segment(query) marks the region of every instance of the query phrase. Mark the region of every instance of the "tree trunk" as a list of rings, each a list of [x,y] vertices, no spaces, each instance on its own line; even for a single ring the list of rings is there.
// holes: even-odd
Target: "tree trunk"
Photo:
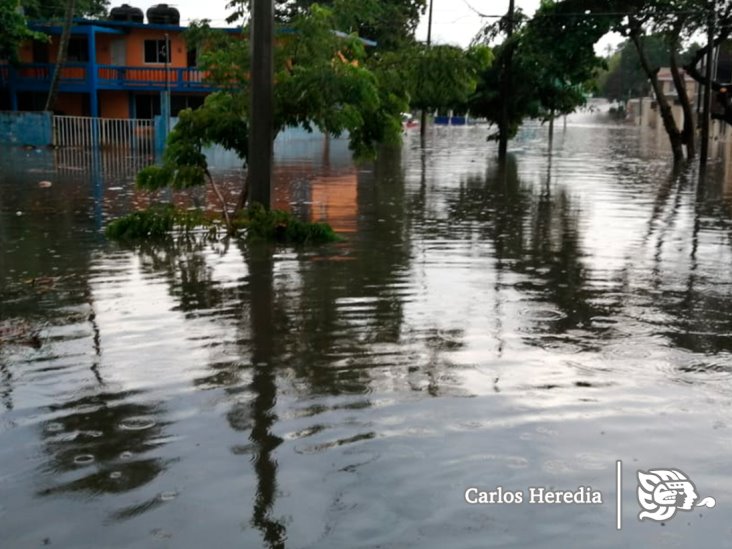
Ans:
[[[427,115],[426,109],[421,109],[420,130],[421,147],[424,149],[426,145],[426,137]],[[433,10],[434,0],[430,0],[429,3],[428,24],[427,39],[427,48],[431,48],[432,38],[432,32]]]
[[[501,80],[501,113],[499,127],[499,162],[505,162],[507,155],[509,124],[508,99],[511,93],[512,63],[513,53],[514,49],[511,41],[513,34],[515,8],[515,4],[514,0],[510,0],[509,6],[507,28],[507,43],[502,77]]]
[[[550,151],[551,151],[553,144],[554,132],[555,112],[553,108],[550,113],[549,130],[548,141],[549,139],[549,147]]]
[[[670,38],[670,67],[674,83],[684,115],[684,122],[682,132],[682,141],[687,149],[687,158],[692,159],[695,155],[695,124],[694,115],[690,100],[687,91],[685,77],[681,75],[678,62],[679,38],[686,20],[680,17],[672,30]]]
[[[676,50],[674,48],[671,52],[670,65],[675,87],[683,110],[684,120],[682,132],[682,141],[687,149],[687,158],[690,159],[694,158],[696,149],[695,146],[695,127],[693,111],[687,91],[685,79],[681,74],[679,68]]]
[[[425,149],[426,143],[426,139],[427,113],[425,109],[422,109],[420,116],[420,139],[421,147]]]
[[[56,62],[44,110],[47,111],[52,111],[56,101],[62,69],[66,63],[68,52],[68,46],[70,39],[74,13],[75,9],[75,0],[66,0],[63,29],[58,49]]]
[[[247,170],[244,181],[243,185],[236,208],[236,213],[242,210],[246,207],[249,197],[249,189],[250,185],[249,170],[247,165]]]
[[[669,138],[675,163],[680,162],[684,160],[684,155],[682,137],[674,119],[671,107],[663,92],[657,76],[657,70],[652,70],[640,39],[636,33],[631,33],[631,39],[638,53],[642,68],[651,82],[665,129]]]

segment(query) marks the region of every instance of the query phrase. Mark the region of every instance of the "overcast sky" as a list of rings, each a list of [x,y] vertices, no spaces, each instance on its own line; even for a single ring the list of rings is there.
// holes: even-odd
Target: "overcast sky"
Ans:
[[[462,46],[467,46],[475,35],[486,22],[492,22],[496,19],[483,19],[476,12],[489,15],[502,15],[508,10],[509,0],[433,0],[433,23],[432,38],[434,43],[456,44]],[[516,6],[530,16],[538,7],[541,0],[516,0]],[[427,15],[425,14],[418,29],[417,38],[425,41],[427,33]]]
[[[432,0],[434,4],[433,9],[433,42],[438,43],[459,45],[465,47],[487,20],[480,17],[476,12],[491,15],[501,14],[507,12],[509,0]],[[168,4],[174,6],[181,12],[181,21],[184,26],[194,19],[211,19],[213,26],[226,26],[225,18],[227,13],[225,7],[228,0],[211,0],[207,2],[199,0],[179,0]],[[541,0],[516,0],[516,5],[530,15],[537,9]],[[145,10],[152,5],[160,2],[156,0],[123,0],[138,8]],[[425,14],[417,32],[417,38],[421,40],[427,39],[427,18]],[[618,39],[605,39],[598,49],[604,48],[608,41],[615,43]],[[116,2],[112,0],[111,7],[122,4],[121,0]]]

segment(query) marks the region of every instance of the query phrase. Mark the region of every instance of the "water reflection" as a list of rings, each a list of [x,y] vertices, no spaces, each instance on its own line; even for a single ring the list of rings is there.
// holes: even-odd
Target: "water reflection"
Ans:
[[[277,313],[274,292],[273,272],[274,264],[270,250],[255,248],[251,254],[249,264],[249,289],[251,298],[249,310],[251,335],[251,360],[253,371],[250,389],[254,395],[250,409],[252,425],[250,435],[254,453],[253,463],[257,481],[257,491],[254,504],[252,522],[261,532],[266,546],[274,549],[284,547],[286,536],[285,524],[272,518],[277,489],[277,464],[273,454],[283,440],[271,432],[278,418],[274,410],[277,399],[276,369],[278,365],[277,352],[277,333],[274,317]],[[241,422],[233,410],[228,415],[233,428]]]
[[[455,234],[469,238],[476,238],[493,243],[497,282],[496,293],[501,293],[500,277],[507,272],[521,275],[521,280],[511,286],[522,292],[527,299],[536,303],[522,318],[526,321],[525,331],[557,336],[579,328],[598,334],[606,329],[593,319],[610,317],[618,307],[618,303],[601,299],[606,291],[595,288],[591,282],[592,276],[585,262],[586,255],[582,245],[581,208],[573,201],[566,186],[553,186],[550,166],[544,183],[537,189],[534,185],[523,181],[518,174],[516,157],[509,157],[504,165],[490,166],[486,174],[469,176],[462,182],[457,192],[448,199],[448,228]],[[526,342],[546,345],[550,338],[539,341],[532,337]]]
[[[730,215],[722,180],[707,183],[702,194],[692,172],[673,172],[631,129],[584,121],[556,134],[553,151],[547,151],[545,130],[537,126],[521,134],[506,165],[500,168],[486,151],[481,128],[438,128],[424,150],[408,135],[403,150],[385,150],[377,164],[349,165],[336,158],[338,144],[309,150],[310,161],[296,160],[279,168],[275,199],[307,218],[332,220],[347,241],[321,247],[287,248],[188,238],[128,248],[106,243],[97,235],[98,203],[104,216],[142,200],[125,174],[91,186],[87,177],[58,176],[53,186],[69,192],[46,195],[19,176],[0,175],[0,271],[2,275],[0,321],[44,326],[42,347],[12,346],[0,349],[0,460],[3,464],[0,522],[12,545],[35,546],[47,538],[62,546],[84,546],[84,540],[105,539],[112,545],[145,547],[164,539],[177,546],[200,546],[215,538],[224,546],[275,547],[425,546],[563,546],[580,535],[588,547],[658,546],[658,531],[632,522],[618,539],[596,535],[613,527],[612,507],[465,509],[464,486],[598,485],[611,498],[614,460],[659,467],[661,458],[692,472],[700,486],[717,487],[720,504],[730,488],[728,466],[708,456],[724,454],[730,393]],[[667,527],[686,546],[701,535],[717,546],[728,530],[722,512]],[[224,187],[235,197],[238,174],[221,174]],[[48,207],[79,209],[46,219]]]

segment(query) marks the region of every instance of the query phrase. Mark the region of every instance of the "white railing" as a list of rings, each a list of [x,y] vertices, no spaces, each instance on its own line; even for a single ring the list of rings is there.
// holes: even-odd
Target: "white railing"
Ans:
[[[54,145],[59,148],[92,149],[96,148],[125,149],[134,154],[146,156],[154,154],[154,126],[152,120],[142,119],[116,119],[70,116],[53,116]]]

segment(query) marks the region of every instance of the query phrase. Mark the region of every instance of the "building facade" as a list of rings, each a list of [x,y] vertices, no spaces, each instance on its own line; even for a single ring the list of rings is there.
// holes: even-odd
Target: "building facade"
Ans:
[[[183,34],[186,28],[179,25],[175,19],[170,23],[123,20],[94,20],[78,19],[74,23],[68,48],[68,59],[61,72],[58,97],[54,109],[54,114],[111,118],[152,118],[161,113],[166,90],[170,92],[170,112],[174,116],[182,109],[201,105],[206,95],[215,90],[205,79],[205,75],[197,66],[197,52],[188,48]],[[35,24],[33,29],[49,35],[49,42],[30,41],[22,45],[19,53],[20,63],[16,65],[0,64],[0,110],[21,111],[38,111],[44,108],[55,66],[62,28],[49,24]],[[241,33],[240,29],[221,29],[231,33]],[[148,21],[153,20],[148,10]]]

